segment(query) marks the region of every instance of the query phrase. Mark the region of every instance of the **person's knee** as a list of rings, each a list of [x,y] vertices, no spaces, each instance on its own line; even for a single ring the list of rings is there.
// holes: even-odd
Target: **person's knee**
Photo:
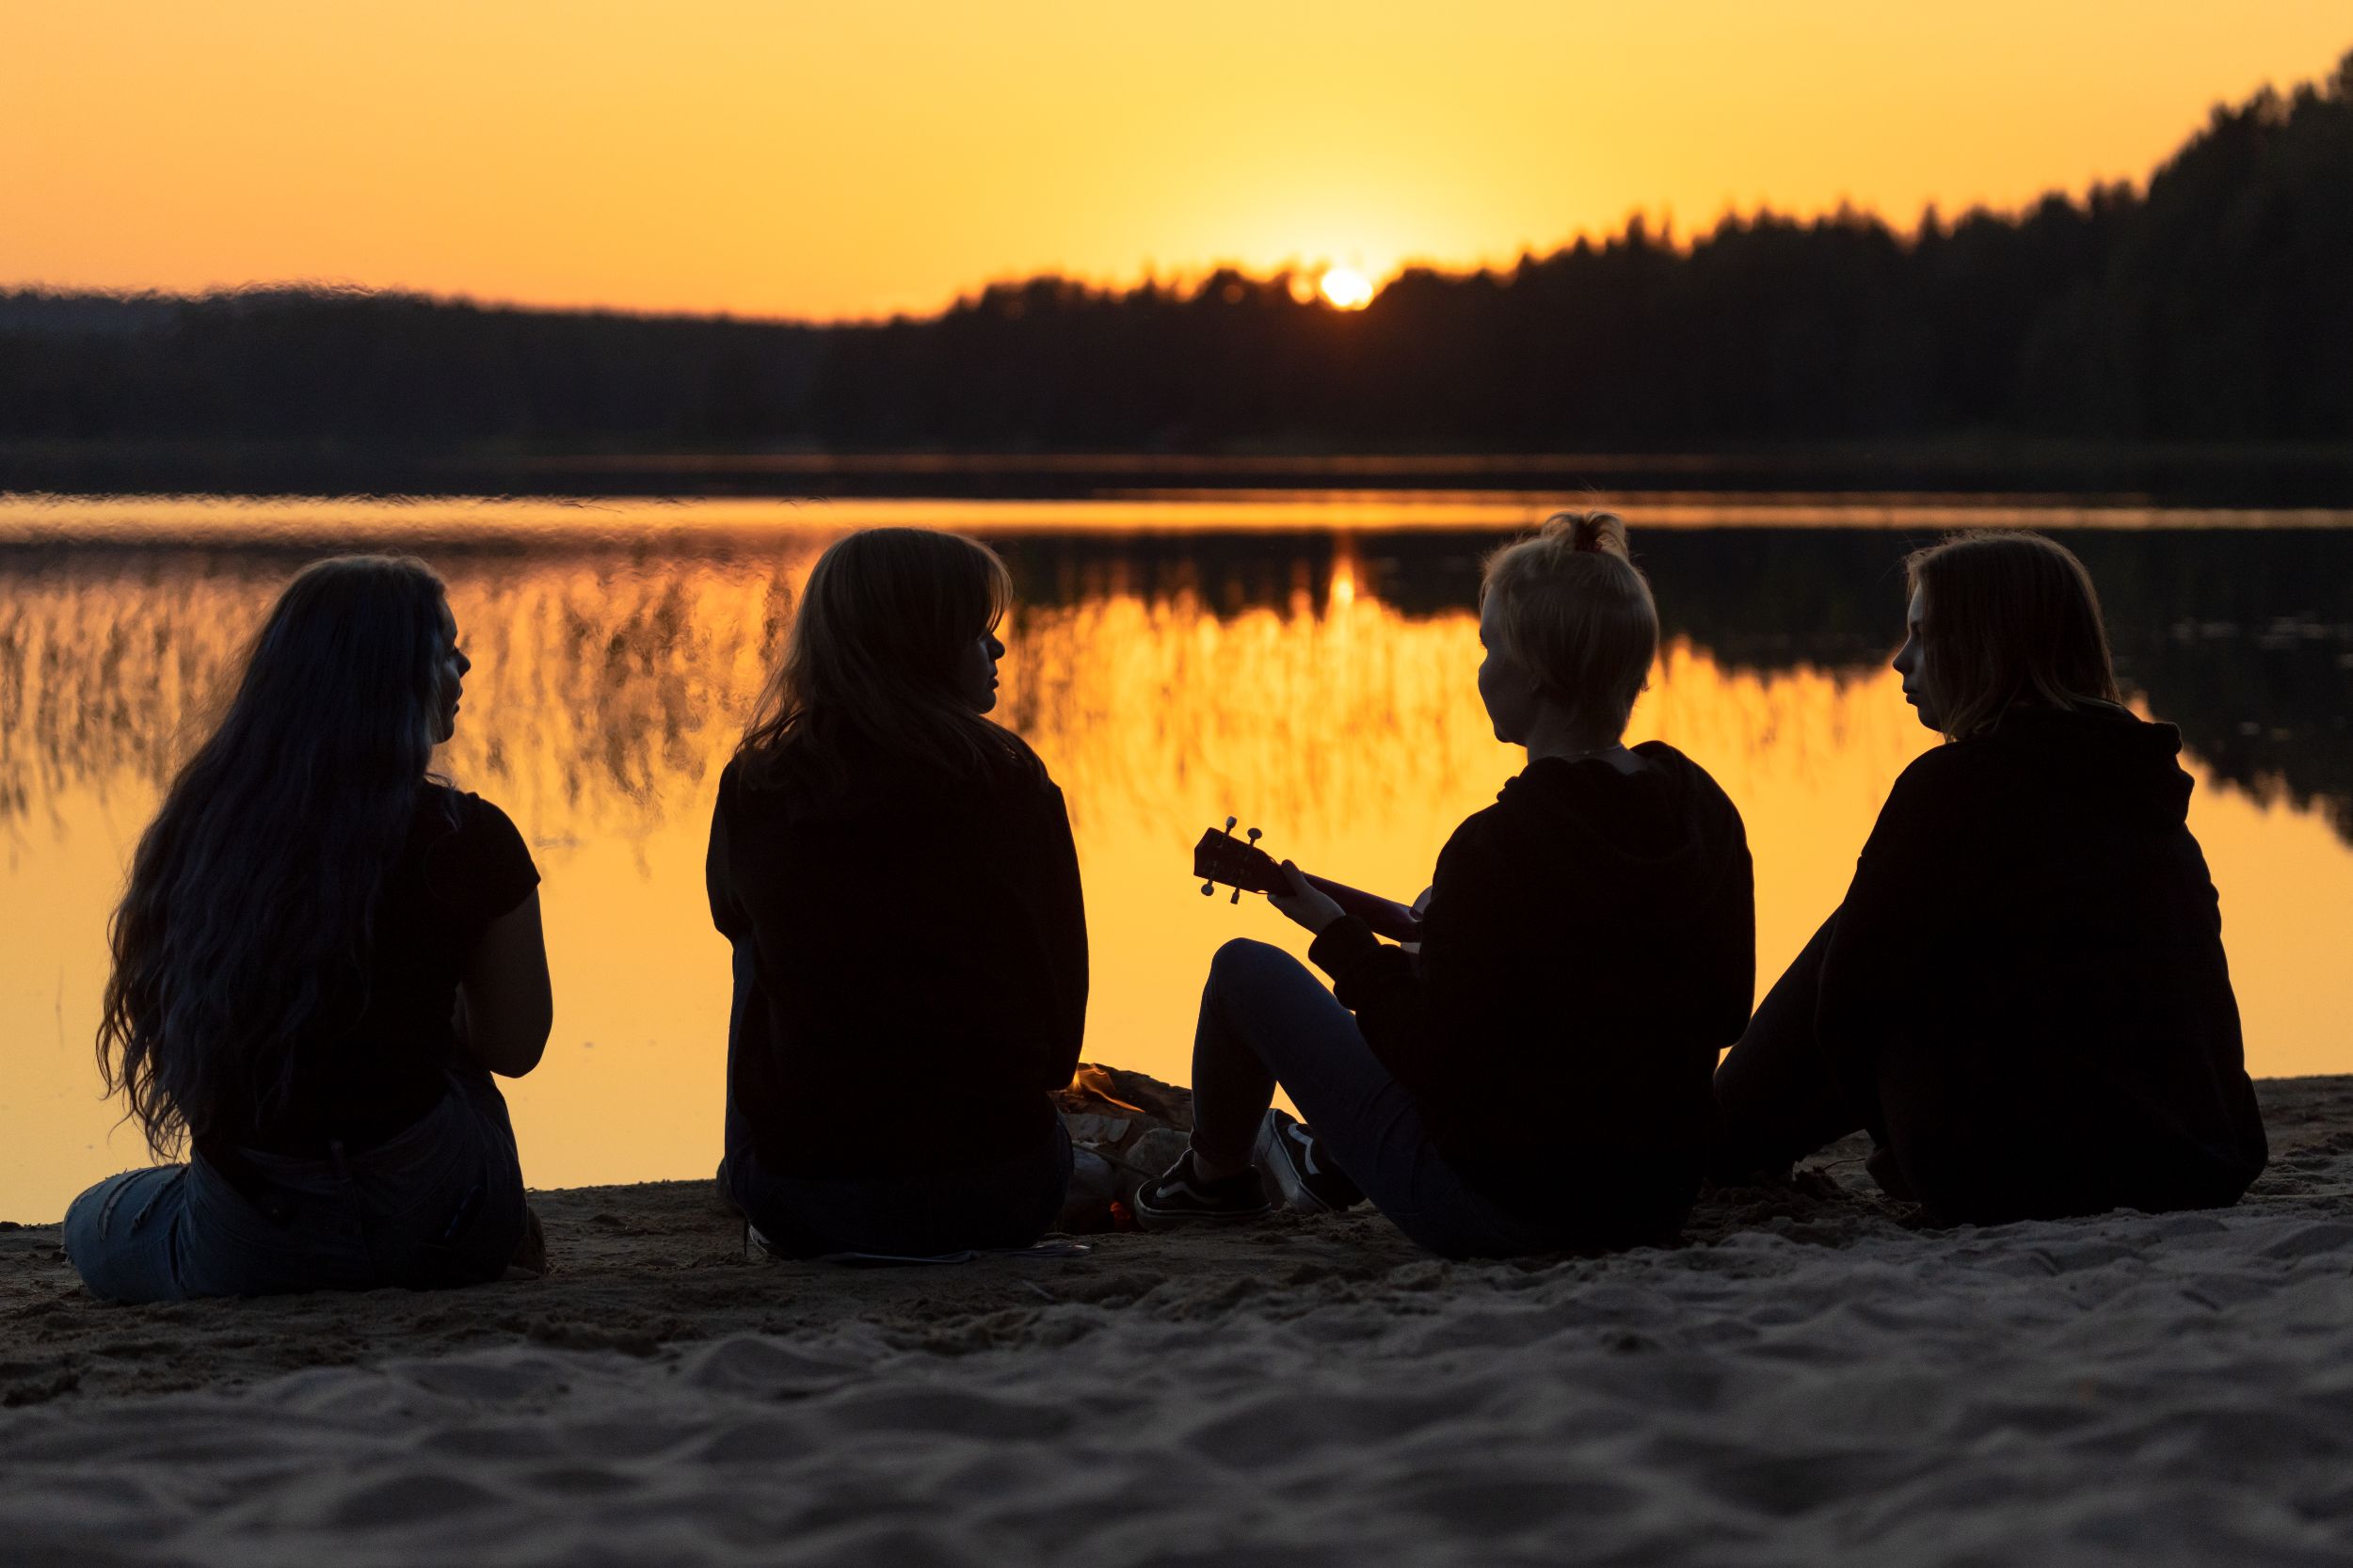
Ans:
[[[100,1219],[107,1194],[123,1177],[118,1176],[98,1183],[84,1191],[70,1203],[61,1226],[62,1240],[67,1258],[78,1264],[84,1257],[94,1256],[101,1234]]]
[[[1212,957],[1209,979],[1212,986],[1250,988],[1300,968],[1297,960],[1285,951],[1267,942],[1247,938],[1233,938],[1223,944]]]
[[[1253,938],[1236,937],[1223,943],[1212,957],[1212,972],[1239,972],[1261,968],[1271,960],[1289,961],[1290,955],[1272,944]]]
[[[149,1257],[154,1243],[140,1227],[172,1171],[167,1169],[124,1172],[93,1185],[71,1202],[61,1229],[65,1254],[89,1291],[103,1300],[131,1302],[162,1299],[169,1293],[152,1279]]]

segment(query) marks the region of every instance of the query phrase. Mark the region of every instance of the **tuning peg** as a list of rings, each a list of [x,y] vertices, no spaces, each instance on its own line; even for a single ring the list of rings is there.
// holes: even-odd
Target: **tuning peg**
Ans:
[[[1222,831],[1229,835],[1233,828],[1237,825],[1238,820],[1235,816],[1229,815],[1225,822],[1224,827]]]
[[[1241,889],[1238,885],[1235,888],[1229,901],[1230,904],[1238,904],[1239,903]]]
[[[1200,890],[1203,896],[1212,896],[1214,892],[1214,881],[1205,881]]]
[[[1258,840],[1262,835],[1262,831],[1254,827],[1247,830],[1246,837],[1251,846],[1255,848]]]

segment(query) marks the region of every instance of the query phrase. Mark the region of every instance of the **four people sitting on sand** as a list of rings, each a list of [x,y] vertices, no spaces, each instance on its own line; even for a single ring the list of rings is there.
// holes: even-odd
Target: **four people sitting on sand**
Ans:
[[[1499,739],[1526,747],[1529,764],[1449,840],[1433,874],[1417,952],[1385,944],[1297,873],[1273,902],[1305,928],[1335,991],[1277,948],[1238,940],[1213,960],[1196,1029],[1193,1145],[1134,1205],[1147,1226],[1224,1222],[1369,1197],[1419,1244],[1451,1257],[1612,1248],[1672,1239],[1710,1167],[1726,1178],[1774,1169],[1867,1128],[1881,1182],[1946,1224],[2233,1203],[2266,1160],[2205,866],[2185,824],[2178,734],[2121,707],[2090,582],[2072,553],[2035,535],[1970,536],[1913,557],[1904,691],[1946,744],[1905,771],[1867,842],[1847,898],[1754,1013],[1752,867],[1739,813],[1702,768],[1670,746],[1621,738],[1657,648],[1657,614],[1615,516],[1564,513],[1488,563],[1478,688]],[[504,813],[428,776],[469,668],[439,580],[412,559],[358,555],[306,568],[272,610],[218,728],[176,778],[141,842],[115,924],[100,1061],[167,1164],[108,1178],[72,1203],[66,1249],[95,1294],[126,1301],[486,1280],[541,1260],[504,1103],[489,1078],[536,1064],[551,1017],[533,861]],[[988,719],[1011,582],[992,552],[950,534],[886,528],[838,540],[812,569],[783,663],[719,788],[707,867],[712,915],[735,954],[721,1190],[773,1253],[932,1255],[1029,1243],[1053,1226],[1071,1176],[1071,1145],[1049,1099],[1077,1065],[1087,996],[1087,942],[1077,863],[1062,795],[1026,744]],[[886,1155],[843,1112],[888,1080],[901,1133]],[[1311,1126],[1269,1110],[1279,1083]]]

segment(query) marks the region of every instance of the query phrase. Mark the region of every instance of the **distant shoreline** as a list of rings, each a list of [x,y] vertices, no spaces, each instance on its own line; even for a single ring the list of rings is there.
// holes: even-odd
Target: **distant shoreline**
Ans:
[[[881,451],[488,448],[424,450],[280,442],[0,440],[0,493],[162,495],[648,496],[1053,500],[1336,492],[1357,494],[1737,495],[1903,496],[1976,503],[2048,500],[2078,504],[2353,508],[2353,442],[2199,444],[1986,440],[1795,445],[1657,452],[1285,451],[1156,452],[935,450]]]

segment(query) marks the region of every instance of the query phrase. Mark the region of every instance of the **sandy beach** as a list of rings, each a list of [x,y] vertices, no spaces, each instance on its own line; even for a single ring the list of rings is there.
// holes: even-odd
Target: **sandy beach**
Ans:
[[[1098,1236],[1089,1256],[874,1271],[746,1257],[738,1227],[699,1182],[538,1193],[556,1268],[544,1279],[431,1295],[393,1292],[117,1309],[84,1296],[46,1224],[0,1229],[0,1532],[10,1563],[941,1563],[1705,1562],[1708,1563],[2338,1562],[2353,1560],[2353,1077],[2263,1081],[2273,1167],[2236,1210],[1928,1232],[1869,1189],[1857,1161],[1819,1163],[1791,1187],[1711,1192],[1678,1249],[1466,1266],[1424,1258],[1373,1214],[1277,1221],[1228,1235]]]

